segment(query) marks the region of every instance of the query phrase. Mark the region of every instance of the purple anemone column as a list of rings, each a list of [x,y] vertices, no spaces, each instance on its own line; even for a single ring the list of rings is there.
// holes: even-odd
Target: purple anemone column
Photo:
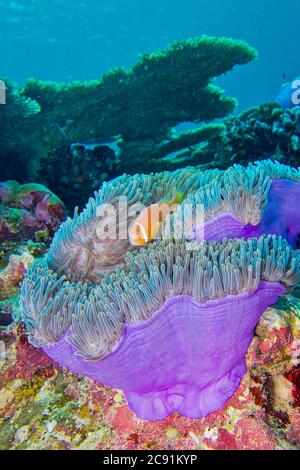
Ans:
[[[281,284],[272,282],[261,282],[257,290],[249,293],[228,296],[221,299],[198,303],[192,297],[183,295],[171,298],[146,322],[135,325],[127,325],[122,339],[112,353],[100,360],[88,361],[76,355],[74,350],[67,340],[67,335],[58,342],[43,348],[48,355],[60,364],[80,374],[85,375],[101,383],[124,390],[130,408],[142,419],[151,420],[162,419],[174,412],[193,418],[199,418],[223,407],[228,398],[232,396],[246,371],[245,356],[248,348],[253,338],[255,326],[268,306],[275,303],[286,290]]]
[[[261,220],[258,225],[244,225],[231,214],[227,213],[218,215],[206,223],[204,229],[204,239],[207,241],[221,241],[225,238],[246,238],[259,237],[267,233],[284,237],[293,248],[299,248],[300,244],[300,183],[283,179],[281,180],[273,180],[268,197],[268,201]],[[202,228],[195,227],[194,232],[197,241],[202,241],[203,233]]]

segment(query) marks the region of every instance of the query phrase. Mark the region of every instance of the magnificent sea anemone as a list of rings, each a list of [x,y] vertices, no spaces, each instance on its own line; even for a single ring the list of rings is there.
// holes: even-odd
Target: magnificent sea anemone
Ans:
[[[297,206],[300,199],[300,170],[268,160],[250,164],[246,168],[239,165],[235,165],[212,179],[208,184],[189,194],[184,202],[194,207],[202,204],[205,214],[204,232],[202,226],[194,228],[195,237],[199,242],[203,239],[211,241],[221,241],[225,238],[258,237],[266,233],[282,236],[295,248],[300,248],[300,214]],[[181,207],[175,217],[180,218],[183,212]]]
[[[134,206],[137,210],[139,205],[147,206],[166,197],[172,198],[179,189],[184,192],[189,193],[205,186],[221,173],[217,170],[202,172],[193,168],[187,168],[182,170],[146,175],[124,175],[108,183],[104,183],[100,190],[95,193],[95,198],[90,198],[86,207],[79,216],[75,210],[74,218],[63,223],[54,238],[48,258],[48,264],[54,270],[72,277],[72,280],[89,281],[96,283],[106,274],[112,272],[122,261],[126,252],[132,249],[127,236],[119,238],[119,233],[113,234],[107,233],[107,237],[99,239],[97,235],[97,228],[101,222],[97,209],[103,205],[108,204],[116,208],[115,212],[117,231],[121,232],[133,219],[129,209]],[[126,198],[126,208],[120,204],[120,198]]]
[[[21,316],[26,325],[29,341],[60,364],[80,374],[124,391],[130,407],[139,417],[149,420],[161,419],[173,412],[178,412],[185,416],[197,418],[219,409],[234,392],[246,370],[245,355],[254,335],[254,329],[264,311],[289,289],[298,283],[300,276],[300,252],[278,234],[249,238],[246,231],[237,238],[225,221],[228,217],[240,224],[241,229],[267,231],[275,216],[282,222],[277,231],[283,231],[284,236],[291,235],[291,241],[295,246],[298,229],[298,218],[289,218],[294,206],[285,214],[277,213],[275,203],[270,206],[269,195],[280,201],[279,212],[286,202],[276,185],[278,183],[298,189],[299,172],[281,165],[263,162],[245,169],[234,167],[224,172],[215,171],[204,173],[191,169],[146,176],[124,176],[104,186],[88,204],[82,214],[66,221],[57,233],[47,258],[42,262],[35,263],[29,270],[22,284],[20,304]],[[224,232],[219,238],[230,235],[231,240],[205,241],[181,239],[159,240],[133,252],[127,240],[98,240],[96,226],[99,221],[97,206],[108,201],[117,207],[118,196],[126,194],[130,205],[134,202],[151,204],[165,195],[171,196],[178,190],[184,190],[187,195],[185,201],[203,203],[205,211],[205,236],[207,224],[213,225],[218,218],[222,221]],[[272,208],[272,217],[268,225],[264,218],[268,207]],[[123,223],[119,211],[118,218],[119,227]],[[171,215],[174,223],[179,214]]]

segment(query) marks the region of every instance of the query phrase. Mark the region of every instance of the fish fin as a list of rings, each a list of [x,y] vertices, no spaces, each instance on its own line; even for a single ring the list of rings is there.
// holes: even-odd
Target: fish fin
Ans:
[[[179,191],[181,192],[177,192],[175,196],[171,202],[174,204],[181,204],[185,196],[185,192],[183,191]]]
[[[138,231],[135,236],[132,240],[132,244],[140,246],[146,245],[149,241],[149,238],[145,228],[142,224],[138,223],[135,223],[135,227],[138,228]]]
[[[175,204],[181,204],[185,196],[186,192],[182,191],[178,191],[171,199],[167,198],[168,197],[162,199],[160,202],[160,204],[167,204],[170,206],[174,205]]]

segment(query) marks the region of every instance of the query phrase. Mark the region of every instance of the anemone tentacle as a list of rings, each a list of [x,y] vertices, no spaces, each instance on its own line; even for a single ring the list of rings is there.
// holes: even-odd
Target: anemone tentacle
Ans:
[[[206,185],[193,193],[186,198],[185,202],[195,207],[198,203],[204,206],[206,221],[221,213],[229,212],[236,216],[239,220],[245,224],[251,223],[254,225],[258,223],[266,204],[272,181],[278,179],[286,179],[300,183],[300,168],[294,168],[269,160],[249,164],[246,168],[240,165],[235,165],[214,178]]]
[[[104,204],[110,204],[116,208],[116,217],[118,231],[128,226],[135,217],[125,214],[118,206],[121,197],[127,198],[127,204],[129,208],[136,204],[136,211],[139,204],[147,206],[166,197],[172,198],[178,190],[185,192],[191,192],[207,184],[222,173],[216,169],[203,172],[193,168],[186,169],[147,175],[123,175],[110,182],[104,183],[101,189],[95,193],[95,198],[90,198],[86,207],[79,216],[76,209],[73,219],[68,218],[61,226],[54,238],[48,258],[48,263],[53,270],[65,273],[74,281],[89,280],[96,283],[106,274],[113,271],[116,265],[121,264],[125,253],[132,248],[127,238],[115,240],[114,237],[110,238],[108,232],[104,240],[99,239],[96,228],[101,220],[96,210]]]
[[[296,284],[300,278],[300,252],[292,250],[288,243],[282,238],[269,235],[256,239],[225,241],[221,243],[206,243],[201,246],[194,243],[187,246],[183,241],[163,241],[153,242],[148,248],[126,254],[124,267],[103,278],[102,283],[93,287],[78,283],[74,285],[66,280],[66,276],[59,277],[43,264],[38,263],[30,269],[22,286],[21,297],[22,317],[27,327],[31,342],[37,346],[56,341],[70,329],[71,333],[68,339],[79,355],[87,359],[98,359],[110,353],[121,338],[125,324],[135,324],[146,321],[170,298],[180,295],[188,295],[200,303],[256,290],[261,281],[279,282],[288,287]]]
[[[31,265],[21,287],[20,312],[32,344],[43,349],[54,360],[76,372],[125,391],[129,406],[144,419],[158,419],[176,411],[186,416],[199,417],[220,408],[234,392],[246,370],[245,356],[254,334],[254,329],[265,310],[289,290],[300,283],[300,229],[300,216],[295,208],[300,196],[300,169],[293,169],[277,162],[263,161],[244,167],[237,165],[224,171],[215,170],[204,172],[194,168],[146,175],[122,176],[103,185],[80,214],[75,210],[73,219],[67,219],[56,234],[46,260]],[[135,250],[127,238],[99,238],[98,229],[103,221],[99,211],[103,204],[111,204],[116,210],[117,232],[121,231],[136,216],[129,210],[153,204],[165,198],[172,200],[179,190],[185,194],[183,202],[166,220],[164,228],[171,238],[157,240]],[[175,237],[176,223],[181,223],[185,208],[192,223],[192,234]],[[193,225],[198,203],[204,208],[204,240],[198,238],[197,225]],[[119,203],[122,196],[128,198],[129,214],[125,214]]]

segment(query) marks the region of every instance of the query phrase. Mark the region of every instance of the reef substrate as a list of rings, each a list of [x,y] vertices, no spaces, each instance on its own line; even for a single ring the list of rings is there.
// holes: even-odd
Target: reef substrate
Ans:
[[[266,450],[299,449],[299,384],[296,379],[300,369],[298,350],[300,338],[300,301],[295,292],[286,303],[268,310],[261,319],[256,330],[256,335],[247,353],[247,371],[239,387],[223,408],[204,418],[196,419],[185,418],[176,413],[163,420],[152,422],[140,420],[128,407],[123,393],[77,375],[61,367],[28,343],[24,329],[16,324],[9,332],[6,328],[0,330],[1,345],[5,345],[6,359],[1,361],[0,382],[0,449],[107,449],[155,449]]]

